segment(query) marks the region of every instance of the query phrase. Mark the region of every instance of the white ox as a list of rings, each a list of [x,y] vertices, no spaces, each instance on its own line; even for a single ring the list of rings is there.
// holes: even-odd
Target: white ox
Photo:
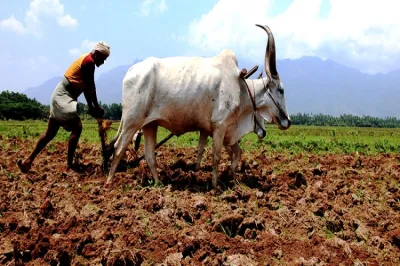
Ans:
[[[198,171],[200,168],[202,157],[207,140],[208,135],[206,131],[201,130],[199,138],[198,147],[197,157],[195,167],[195,171]],[[255,116],[255,123],[254,127],[253,132],[257,134],[260,140],[266,136],[265,124],[264,120],[256,111]],[[229,146],[225,146],[226,150],[227,150],[230,157],[231,165],[231,174],[233,174],[238,164],[240,157],[241,150],[239,149],[240,154],[234,154],[233,152],[234,150]],[[135,133],[133,139],[134,149],[136,152],[138,151],[143,133],[141,129]],[[261,72],[258,78],[262,78],[262,72]],[[169,135],[163,142],[168,139],[169,139]],[[156,147],[157,149],[157,144]]]
[[[155,157],[154,153],[158,126],[164,127],[177,136],[190,132],[201,131],[199,154],[202,149],[201,143],[205,143],[206,136],[211,136],[213,140],[213,176],[212,183],[213,187],[217,186],[218,167],[222,146],[229,147],[232,160],[232,169],[236,167],[241,153],[238,142],[241,137],[255,129],[257,124],[261,123],[263,129],[261,134],[257,131],[260,138],[265,136],[263,119],[276,124],[283,130],[289,128],[291,123],[286,107],[283,86],[276,69],[275,41],[268,26],[257,25],[265,30],[268,35],[268,42],[265,57],[265,71],[268,77],[254,80],[246,80],[239,78],[240,71],[238,67],[237,58],[231,50],[223,50],[219,55],[207,58],[197,57],[172,57],[163,59],[152,57],[132,66],[123,79],[122,107],[122,118],[117,134],[112,143],[114,150],[113,158],[107,180],[107,184],[111,182],[121,158],[136,132],[142,128],[145,141],[144,146],[145,158],[155,181],[159,182]]]

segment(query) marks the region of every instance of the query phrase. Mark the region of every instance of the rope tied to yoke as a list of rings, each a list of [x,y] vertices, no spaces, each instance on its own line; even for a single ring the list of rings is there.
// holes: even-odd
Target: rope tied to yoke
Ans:
[[[239,75],[239,78],[242,79],[246,86],[249,97],[252,103],[253,110],[254,126],[254,131],[256,131],[256,126],[258,125],[264,131],[263,127],[262,126],[256,118],[255,114],[257,112],[255,100],[246,81],[246,79],[252,75],[258,68],[258,66],[254,66],[249,72],[244,68]],[[254,86],[253,87],[254,89]]]

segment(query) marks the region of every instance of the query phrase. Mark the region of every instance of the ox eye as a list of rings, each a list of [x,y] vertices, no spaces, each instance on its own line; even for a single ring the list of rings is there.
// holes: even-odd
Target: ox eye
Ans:
[[[277,90],[282,96],[284,94],[284,90],[282,88],[278,88]]]

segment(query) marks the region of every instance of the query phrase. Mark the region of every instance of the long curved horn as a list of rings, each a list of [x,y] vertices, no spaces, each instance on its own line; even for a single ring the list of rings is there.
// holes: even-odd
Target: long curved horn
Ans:
[[[276,60],[275,43],[273,35],[269,27],[265,25],[261,25],[257,24],[255,25],[265,30],[268,35],[268,41],[266,49],[265,60],[265,70],[267,75],[270,76],[275,79],[279,79],[279,76],[276,67]]]

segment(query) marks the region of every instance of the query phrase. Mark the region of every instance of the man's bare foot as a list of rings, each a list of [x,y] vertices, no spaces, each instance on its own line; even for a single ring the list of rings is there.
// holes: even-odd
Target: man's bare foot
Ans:
[[[31,167],[31,164],[28,164],[23,161],[20,158],[17,162],[17,164],[21,172],[26,173],[28,173]]]

